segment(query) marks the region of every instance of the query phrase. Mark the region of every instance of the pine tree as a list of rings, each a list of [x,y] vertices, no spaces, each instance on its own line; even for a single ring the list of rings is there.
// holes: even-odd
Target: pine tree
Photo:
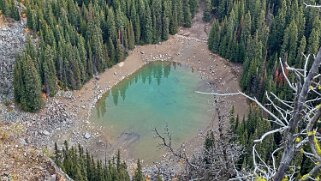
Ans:
[[[179,19],[178,10],[177,0],[173,0],[172,5],[172,13],[173,13],[170,21],[169,30],[170,34],[172,34],[172,35],[177,33],[178,29],[179,22],[178,17]]]
[[[124,57],[124,52],[118,39],[117,38],[115,49],[116,54],[115,55],[115,60],[117,63],[122,61]]]
[[[319,46],[320,32],[316,29],[318,28],[314,28],[311,33],[309,37],[307,51],[310,53],[315,54],[318,50]]]
[[[272,52],[279,50],[283,40],[285,26],[286,22],[285,23],[286,13],[286,4],[285,0],[282,0],[282,5],[280,9],[278,10],[278,14],[275,18],[272,23],[271,32],[271,34],[269,38],[269,47],[270,51],[274,51]]]
[[[37,26],[37,24],[34,11],[29,7],[27,9],[27,24],[28,28],[33,29],[31,30],[36,30]]]
[[[57,165],[58,167],[62,167],[62,161],[61,163],[62,156],[61,158],[61,153],[56,142],[55,141],[54,150],[54,161]]]
[[[217,32],[218,34],[217,29],[217,23],[214,22],[212,26],[211,30],[209,34],[208,41],[208,49],[213,51],[213,47],[215,39],[214,37]]]
[[[87,71],[87,53],[85,45],[85,40],[81,35],[78,39],[77,50],[78,48],[80,62],[81,64],[81,79],[82,84],[86,82],[88,79],[86,69]]]
[[[227,12],[226,9],[227,0],[220,0],[219,3],[219,4],[217,8],[217,12],[218,18],[219,20],[223,20],[223,19]]]
[[[137,165],[137,166],[134,177],[133,176],[133,181],[144,181],[144,176],[143,176],[141,164],[139,159],[138,158]]]
[[[303,36],[300,41],[299,46],[297,51],[296,60],[296,65],[298,65],[298,67],[303,67],[304,64],[302,52],[304,55],[306,48],[306,38],[307,37]]]
[[[4,0],[0,0],[0,7],[1,15],[2,13],[3,15],[6,10],[6,3],[5,5],[6,1]]]
[[[20,69],[21,72],[14,76],[16,77],[20,75],[21,75],[21,82],[19,80],[18,83],[22,83],[21,85],[16,85],[15,88],[19,88],[19,90],[14,91],[16,92],[21,90],[22,93],[18,99],[22,110],[26,111],[35,112],[39,110],[42,106],[43,102],[41,96],[41,82],[40,77],[34,63],[29,55],[25,54],[24,54],[21,59],[18,59],[19,63],[17,63],[17,65],[22,67],[16,67],[17,73]]]
[[[108,34],[108,38],[110,38],[114,41],[116,38],[117,37],[117,33],[115,21],[115,17],[113,9],[109,8],[108,9],[107,20]]]
[[[205,22],[209,22],[210,21],[212,17],[210,16],[212,16],[211,12],[212,8],[211,0],[205,0],[205,9],[203,13],[203,19]]]
[[[169,21],[170,17],[169,19],[170,14],[169,16],[170,11],[169,2],[168,0],[164,0],[163,2],[162,19],[162,34],[161,38],[162,40],[166,40],[168,39],[169,31]]]
[[[290,25],[286,28],[283,39],[283,43],[281,53],[281,57],[285,58],[284,57],[286,53],[287,55],[287,60],[289,64],[289,65],[293,65],[295,61],[296,55],[297,46],[298,40],[298,30],[295,21],[292,21]]]
[[[43,77],[44,86],[45,86],[47,94],[53,97],[57,92],[58,89],[57,84],[57,80],[55,67],[54,62],[54,53],[51,47],[49,46],[48,45],[44,51],[44,59],[42,63]]]
[[[14,80],[13,84],[14,88],[14,94],[15,102],[20,103],[22,101],[24,94],[23,80],[22,73],[23,73],[22,66],[22,56],[17,56],[16,58],[16,62],[14,68],[13,74],[14,76]]]
[[[144,27],[142,32],[144,43],[151,43],[152,41],[153,34],[152,33],[152,22],[151,11],[149,7],[149,6],[146,7],[146,11],[145,18],[143,24]]]
[[[87,43],[88,55],[87,61],[86,64],[87,70],[86,68],[87,78],[89,79],[93,77],[94,72],[93,57],[92,49],[91,48],[89,40]]]
[[[184,13],[183,18],[184,16],[184,24],[182,24],[186,27],[191,27],[192,23],[192,17],[190,7],[189,0],[184,0],[184,7],[183,9]]]
[[[196,0],[190,0],[189,2],[190,6],[191,16],[194,17],[197,11],[198,7],[198,1]]]
[[[135,36],[133,28],[133,25],[131,21],[130,21],[128,25],[127,31],[128,41],[128,47],[130,50],[134,49],[135,45]]]
[[[176,0],[177,10],[177,14],[178,26],[180,26],[184,25],[184,11],[185,11],[183,6],[183,2],[186,0]]]
[[[11,2],[10,8],[11,7],[10,13],[10,17],[17,21],[21,20],[20,19],[20,17],[19,12],[14,0],[9,1]]]

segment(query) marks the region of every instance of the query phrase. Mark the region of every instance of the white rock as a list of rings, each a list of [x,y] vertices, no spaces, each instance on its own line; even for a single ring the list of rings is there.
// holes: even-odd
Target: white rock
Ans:
[[[118,65],[119,67],[123,67],[124,66],[124,62],[120,62]]]
[[[42,133],[47,136],[49,136],[51,134],[46,130],[45,129]]]
[[[92,136],[88,133],[85,133],[84,138],[86,139],[88,139]]]

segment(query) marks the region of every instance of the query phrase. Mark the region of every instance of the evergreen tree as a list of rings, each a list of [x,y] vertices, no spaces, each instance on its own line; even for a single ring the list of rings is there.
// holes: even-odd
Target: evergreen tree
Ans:
[[[191,13],[189,0],[184,0],[183,7],[184,5],[183,9],[184,13],[183,18],[184,16],[184,24],[182,24],[186,27],[191,27],[192,23],[192,15]]]
[[[183,24],[184,17],[182,0],[147,1],[143,0],[137,0],[122,2],[80,0],[76,1],[69,0],[65,1],[54,0],[44,4],[39,1],[30,1],[26,2],[27,22],[28,27],[38,33],[40,37],[39,46],[35,46],[28,39],[25,52],[29,55],[34,62],[34,65],[38,71],[43,85],[44,91],[53,96],[58,88],[67,89],[78,89],[95,74],[103,71],[108,67],[124,59],[127,54],[127,50],[133,49],[136,43],[153,43],[168,39],[168,34],[177,32],[178,26]],[[13,5],[13,1],[9,0],[0,2],[5,5],[0,9],[7,9],[8,14],[12,13]],[[195,0],[183,5],[193,6],[189,13],[193,13],[197,4]],[[51,47],[52,52],[45,52],[47,46]],[[177,12],[172,10],[177,8]],[[48,55],[52,53],[53,56]]]
[[[296,54],[298,39],[298,30],[295,21],[292,21],[285,31],[285,33],[283,39],[283,43],[281,53],[281,57],[288,61],[289,65],[293,65],[295,62]],[[287,59],[284,58],[286,53],[287,57]]]
[[[203,19],[205,22],[209,22],[210,21],[212,17],[210,16],[212,16],[211,12],[212,8],[211,0],[205,0],[205,9],[203,13]]]
[[[144,176],[143,176],[141,164],[139,159],[138,158],[137,165],[137,166],[134,177],[133,176],[133,181],[144,181]]]
[[[151,43],[152,41],[153,34],[152,33],[152,22],[151,11],[149,7],[150,6],[147,6],[146,11],[145,20],[144,18],[143,27],[144,27],[143,30],[142,34],[143,36],[144,43]]]
[[[11,6],[10,12],[11,10],[10,17],[17,21],[21,20],[20,19],[19,11],[17,5],[16,6],[16,1],[12,0],[8,1],[11,2],[10,8]]]
[[[315,54],[318,50],[319,46],[320,32],[315,28],[314,28],[311,33],[309,37],[307,51],[310,53]]]
[[[132,22],[130,21],[128,25],[127,31],[128,41],[128,47],[130,50],[134,49],[135,45],[135,36]]]
[[[301,54],[304,54],[306,49],[306,38],[304,35],[301,39],[297,52],[296,59],[296,63],[298,66],[299,67],[303,67],[304,63],[303,59],[303,55]]]
[[[194,17],[197,11],[198,7],[198,1],[196,0],[189,0],[191,15],[193,17]]]
[[[42,79],[44,84],[46,93],[51,96],[54,97],[57,92],[58,89],[57,84],[57,80],[54,62],[54,53],[51,47],[49,46],[48,45],[44,51],[44,58],[42,63],[43,77]]]
[[[16,100],[20,105],[22,110],[26,111],[35,112],[39,110],[42,106],[43,102],[41,96],[41,80],[38,72],[30,56],[26,54],[25,54],[20,58],[16,60],[18,61],[16,65],[14,78],[17,82],[15,84],[15,92],[17,97]],[[20,76],[22,77],[17,77]]]
[[[178,5],[177,1],[179,0],[173,0],[172,5],[172,13],[173,11],[172,17],[170,21],[169,30],[170,34],[172,34],[172,35],[177,33],[179,24],[179,18],[178,9]]]
[[[55,142],[55,151],[53,157],[53,159],[58,166],[70,177],[75,180],[86,181],[95,181],[99,180],[116,181],[131,181],[127,171],[127,167],[125,162],[120,162],[120,155],[118,155],[119,159],[119,167],[113,162],[105,160],[105,162],[99,160],[95,160],[91,154],[87,150],[85,154],[82,147],[78,144],[78,149],[75,147],[69,147],[68,141],[64,141],[64,146],[60,152],[58,145]]]
[[[117,63],[122,61],[123,60],[124,52],[118,39],[116,42],[115,53],[116,51],[115,58],[115,59]]]

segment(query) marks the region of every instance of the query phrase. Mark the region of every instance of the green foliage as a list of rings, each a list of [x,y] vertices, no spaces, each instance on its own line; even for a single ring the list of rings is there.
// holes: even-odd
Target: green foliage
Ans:
[[[175,34],[180,26],[191,26],[191,20],[197,9],[197,0],[133,0],[129,1],[73,0],[53,0],[49,1],[41,0],[31,0],[25,1],[27,20],[27,27],[40,37],[37,46],[33,46],[29,39],[22,57],[21,62],[25,62],[27,58],[33,62],[32,68],[23,65],[23,63],[18,63],[17,68],[14,72],[15,80],[15,88],[16,102],[25,110],[35,111],[42,107],[37,104],[31,108],[29,103],[23,103],[26,92],[21,88],[24,80],[24,74],[31,74],[37,76],[33,81],[38,83],[27,91],[36,92],[28,95],[31,100],[40,100],[41,90],[49,96],[54,96],[59,89],[73,90],[81,88],[89,79],[115,64],[124,60],[129,50],[132,50],[136,44],[157,43],[160,41],[167,40],[170,34]],[[0,9],[5,15],[18,20],[20,18],[17,7],[14,0],[0,0]]]
[[[55,53],[49,45],[45,48],[43,58],[41,64],[42,67],[41,68],[43,74],[42,75],[43,84],[45,88],[45,91],[48,95],[53,96],[56,94],[58,89],[57,84],[57,80],[54,62],[54,59]]]
[[[254,107],[250,107],[248,118],[240,123],[236,124],[233,124],[235,134],[236,132],[237,134],[237,142],[238,142],[244,146],[245,154],[242,155],[240,160],[238,164],[241,166],[246,164],[246,167],[252,167],[252,154],[253,140],[255,139],[259,139],[266,131],[271,129],[271,124],[262,118],[262,113],[258,109]],[[257,149],[261,155],[262,159],[268,163],[270,162],[270,156],[273,150],[273,147],[275,143],[274,140],[273,136],[269,136],[264,140],[262,144],[257,145]],[[229,119],[234,120],[233,116]]]
[[[209,131],[207,134],[206,139],[205,137],[204,148],[204,160],[205,164],[212,164],[211,161],[212,163],[211,157],[212,159],[213,149],[215,149],[215,142],[214,135],[213,131]]]
[[[205,20],[212,16],[216,17],[209,35],[208,46],[210,50],[233,62],[243,63],[244,70],[241,80],[241,86],[244,91],[255,96],[262,101],[263,93],[274,80],[273,87],[279,88],[276,92],[282,98],[288,96],[286,85],[280,68],[279,59],[280,58],[291,66],[300,67],[303,63],[303,58],[302,53],[316,53],[321,44],[321,24],[320,13],[312,8],[304,8],[304,4],[297,0],[291,1],[281,0],[283,1],[265,0],[254,1],[248,0],[237,1],[233,0],[224,0],[220,1],[214,0],[210,1],[206,1],[206,6],[203,19]],[[315,0],[310,3],[318,3]],[[209,10],[212,10],[209,15]]]
[[[203,13],[203,19],[205,22],[209,22],[211,20],[212,16],[212,11],[211,13],[212,9],[212,5],[211,3],[212,1],[210,0],[205,0],[205,9]]]
[[[183,17],[184,20],[183,25],[186,27],[191,27],[192,23],[192,16],[190,8],[190,4],[189,1],[191,0],[183,0],[183,8],[184,16],[183,14],[184,19]]]
[[[0,10],[4,15],[13,19],[17,21],[21,20],[20,19],[19,11],[18,9],[18,5],[15,0],[0,0]]]
[[[302,1],[271,1],[267,0],[253,1],[248,0],[236,1],[227,1],[211,1],[214,11],[212,15],[216,17],[209,35],[208,44],[209,49],[223,57],[235,62],[243,63],[243,72],[241,78],[240,85],[245,92],[255,97],[265,104],[267,102],[263,98],[265,91],[272,92],[283,100],[291,100],[293,95],[287,85],[281,69],[279,58],[291,66],[296,67],[302,67],[305,61],[301,53],[316,53],[320,46],[321,28],[320,13],[312,9],[304,8]],[[240,122],[238,118],[231,117],[231,123],[233,132],[238,134],[236,142],[244,146],[244,153],[241,157],[238,164],[239,169],[251,169],[253,165],[252,151],[253,145],[253,140],[258,139],[269,130],[273,129],[277,126],[272,123],[265,120],[263,118],[269,119],[268,115],[262,115],[262,113],[255,108],[251,107],[248,117]],[[271,136],[266,137],[262,143],[256,145],[256,149],[265,163],[271,164],[271,152],[283,142],[281,135],[275,134]],[[313,165],[306,156],[297,150],[295,158],[291,161],[299,168],[296,178],[300,178],[300,176],[307,174]],[[275,158],[279,160],[281,155],[275,153]],[[288,75],[289,79],[294,79],[293,75]],[[303,150],[309,150],[309,147],[304,147]],[[272,108],[270,111],[275,112]]]
[[[198,0],[189,0],[191,14],[193,18],[194,17],[198,9]]]
[[[26,111],[35,112],[41,108],[43,103],[41,96],[41,80],[38,72],[30,56],[26,54],[24,54],[19,57],[17,57],[16,64],[14,70],[14,80],[15,80],[14,84],[15,92],[14,90],[15,95],[15,99],[20,105],[21,109]]]
[[[135,172],[135,174],[133,178],[133,181],[144,181],[144,177],[142,171],[142,169],[141,164],[139,159],[137,162],[137,168]]]
[[[75,180],[80,181],[129,181],[130,179],[129,175],[127,171],[127,167],[125,162],[121,162],[120,157],[120,153],[118,153],[117,160],[117,165],[112,158],[112,160],[107,162],[106,159],[104,162],[100,160],[95,160],[93,157],[88,151],[84,152],[84,148],[79,145],[76,147],[72,147],[70,148],[67,141],[65,141],[63,149],[59,149],[57,144],[55,142],[55,148],[54,152],[53,159],[58,166],[70,177]]]

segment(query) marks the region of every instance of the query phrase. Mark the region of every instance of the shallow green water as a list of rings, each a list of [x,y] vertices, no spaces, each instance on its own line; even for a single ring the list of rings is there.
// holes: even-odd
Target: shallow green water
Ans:
[[[197,94],[193,91],[199,90],[203,83],[197,73],[193,73],[191,69],[174,63],[166,62],[154,62],[145,66],[137,72],[114,87],[100,99],[92,113],[92,119],[103,126],[107,134],[111,136],[119,146],[124,146],[134,159],[140,158],[148,162],[157,160],[164,153],[158,147],[159,140],[154,138],[153,128],[157,128],[162,133],[167,123],[172,134],[173,145],[178,145],[192,138],[198,134],[199,129],[203,129],[208,125],[211,118],[208,102],[209,96]]]

